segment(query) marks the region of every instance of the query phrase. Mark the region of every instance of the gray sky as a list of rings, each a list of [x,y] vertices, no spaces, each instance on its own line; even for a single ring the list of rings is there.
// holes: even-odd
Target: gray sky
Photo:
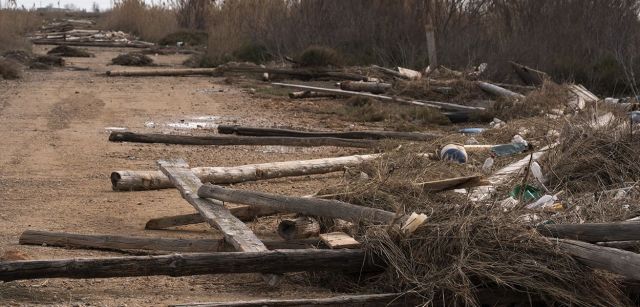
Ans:
[[[58,1],[59,1],[60,7],[63,7],[67,4],[71,4],[78,8],[83,9],[90,11],[94,2],[98,4],[101,9],[108,9],[111,5],[111,0],[22,0],[17,0],[18,7],[23,5],[28,9],[32,8],[35,3],[35,7],[44,7],[51,3],[54,7],[58,7]],[[6,0],[0,0],[4,6]]]

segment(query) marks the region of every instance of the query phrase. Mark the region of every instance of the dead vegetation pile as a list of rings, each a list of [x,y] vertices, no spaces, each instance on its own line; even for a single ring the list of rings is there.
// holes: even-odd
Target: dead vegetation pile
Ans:
[[[362,172],[368,175],[349,176],[343,185],[327,189],[321,193],[350,203],[392,211],[400,215],[415,212],[428,214],[427,222],[419,227],[415,233],[406,235],[396,227],[361,224],[351,231],[354,237],[364,244],[373,257],[387,268],[383,274],[369,277],[352,286],[383,292],[407,292],[415,294],[427,305],[446,302],[478,307],[480,295],[504,289],[529,296],[532,302],[543,302],[577,306],[624,306],[630,304],[612,276],[588,268],[561,250],[553,240],[543,237],[532,228],[533,224],[519,217],[527,212],[523,210],[505,211],[500,207],[473,204],[467,200],[466,195],[450,192],[432,194],[421,190],[419,183],[442,178],[474,174],[476,167],[426,159],[418,154],[425,152],[424,148],[407,148],[387,154],[384,158],[349,172],[354,173]]]
[[[65,60],[59,56],[51,55],[40,55],[36,56],[30,61],[29,68],[33,69],[37,69],[46,70],[50,69],[53,67],[63,67],[65,64]]]
[[[558,190],[567,190],[573,192],[601,191],[616,188],[622,188],[640,180],[640,138],[632,135],[629,124],[628,116],[622,115],[617,116],[610,112],[599,115],[582,115],[565,124],[561,132],[561,144],[550,152],[544,164],[548,167],[549,185]]]
[[[116,65],[131,66],[154,66],[153,60],[148,56],[138,52],[130,52],[132,53],[123,54],[119,55],[115,58],[112,59],[112,64]]]
[[[68,46],[63,45],[55,47],[47,52],[48,55],[52,55],[60,57],[94,57],[95,55],[85,50]]]
[[[5,59],[4,59],[0,57],[0,79],[5,79],[9,80],[13,79],[17,79],[21,77],[21,74],[20,69],[17,63],[11,60]]]

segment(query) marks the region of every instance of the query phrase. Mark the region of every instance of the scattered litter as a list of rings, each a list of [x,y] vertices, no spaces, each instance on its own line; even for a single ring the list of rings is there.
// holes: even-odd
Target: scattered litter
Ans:
[[[156,126],[156,124],[154,122],[150,121],[146,122],[144,124],[145,127],[150,128],[155,128]]]
[[[463,128],[459,130],[459,133],[466,134],[479,134],[487,130],[486,128]]]
[[[529,185],[524,185],[524,191],[522,191],[522,186],[520,185],[516,185],[511,191],[509,195],[514,198],[520,198],[521,195],[523,200],[523,201],[528,202],[538,199],[541,197],[539,189],[533,186]]]
[[[463,145],[453,144],[448,144],[442,148],[440,154],[441,160],[448,161],[452,161],[460,163],[466,163],[468,158],[467,153]]]

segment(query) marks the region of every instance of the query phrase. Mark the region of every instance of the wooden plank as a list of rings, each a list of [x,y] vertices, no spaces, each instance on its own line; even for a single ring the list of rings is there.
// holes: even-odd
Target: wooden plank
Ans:
[[[180,192],[183,198],[196,208],[196,209],[210,225],[220,230],[223,234],[226,242],[234,246],[235,250],[246,252],[254,252],[267,251],[266,247],[244,223],[237,218],[221,203],[216,203],[211,200],[199,197],[197,194],[198,189],[202,186],[202,182],[189,168],[188,164],[183,160],[170,161],[160,160],[158,164],[162,172],[167,176]],[[263,277],[270,286],[279,283],[280,278],[276,275],[264,275]]]
[[[113,131],[109,137],[109,141],[114,142],[156,143],[166,144],[189,145],[215,145],[219,146],[238,145],[260,146],[264,145],[287,146],[302,146],[306,147],[327,146],[366,148],[373,147],[378,144],[375,140],[365,140],[347,139],[324,137],[311,137],[307,138],[289,137],[261,137],[217,135],[215,136],[195,136],[183,135],[153,134]]]
[[[283,250],[252,252],[192,253],[151,256],[108,257],[94,258],[82,258],[47,260],[10,261],[0,262],[0,281],[6,281],[49,278],[101,278],[147,276],[185,276],[211,274],[244,273],[277,273],[311,271],[339,271],[356,272],[377,270],[366,259],[366,253],[361,250],[344,249],[340,250],[306,249],[298,250]]]
[[[370,139],[374,140],[387,139],[399,139],[417,141],[431,141],[442,136],[441,134],[427,133],[407,132],[385,131],[357,131],[337,132],[303,131],[287,129],[273,128],[248,127],[236,125],[220,125],[217,129],[219,134],[235,134],[245,136],[274,136],[297,137],[330,137],[350,139]]]
[[[361,92],[348,91],[336,89],[325,88],[310,86],[292,84],[278,83],[272,83],[273,85],[312,91],[324,92],[347,96],[355,96],[368,97],[382,100],[395,102],[412,105],[442,109],[447,109],[457,111],[483,111],[487,109],[481,107],[475,107],[443,102],[410,100],[394,97]]]
[[[173,227],[196,224],[207,222],[198,212],[193,214],[189,214],[156,218],[149,220],[146,224],[144,229],[153,230],[159,230]],[[243,222],[252,221],[259,217],[274,215],[280,212],[262,208],[252,208],[254,207],[244,205],[232,206],[225,204],[225,206],[229,209],[231,213]],[[215,202],[217,201],[213,200],[211,201]]]
[[[474,176],[466,176],[433,181],[426,182],[420,183],[416,183],[415,186],[422,189],[427,192],[437,192],[454,189],[461,188],[472,187],[482,185],[488,182],[483,180],[483,176],[476,175]]]
[[[640,223],[586,223],[584,224],[551,224],[541,225],[537,227],[538,232],[546,236],[590,242],[628,241],[635,241],[640,240]]]
[[[33,245],[61,247],[79,249],[92,249],[116,251],[143,250],[169,252],[212,252],[233,251],[234,249],[226,243],[224,239],[181,239],[125,236],[97,234],[77,234],[73,233],[27,230],[20,235],[19,244],[26,245]],[[310,239],[300,240],[295,240],[284,241],[276,240],[263,240],[263,243],[270,249],[300,249],[307,248],[311,246],[317,246],[321,242],[316,239]]]
[[[345,248],[350,249],[359,248],[361,244],[353,238],[347,234],[343,232],[333,232],[331,233],[320,234],[320,238],[323,243],[332,249],[340,249]]]

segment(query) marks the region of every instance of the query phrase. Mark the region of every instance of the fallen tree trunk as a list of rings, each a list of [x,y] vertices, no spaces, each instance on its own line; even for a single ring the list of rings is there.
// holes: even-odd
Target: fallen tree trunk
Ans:
[[[633,280],[640,280],[640,254],[608,247],[599,246],[585,242],[562,239],[558,239],[559,248],[570,255],[588,266],[596,269],[600,269],[615,273]]]
[[[137,70],[108,71],[106,73],[107,76],[113,76],[134,77],[157,76],[181,76],[198,75],[202,75],[211,76],[220,74],[219,70],[215,68],[189,68],[185,69],[159,69]]]
[[[236,307],[289,306],[402,306],[415,305],[412,303],[418,303],[418,300],[404,298],[402,293],[395,293],[391,294],[378,294],[356,295],[348,295],[325,298],[317,298],[313,299],[309,298],[301,299],[267,299],[248,301],[218,302],[182,304],[170,305],[173,307],[217,307],[221,306]]]
[[[328,132],[302,131],[286,129],[272,128],[267,128],[247,127],[235,125],[221,125],[217,128],[219,134],[235,134],[245,136],[264,136],[299,137],[330,137],[348,139],[370,139],[374,140],[387,139],[400,139],[418,141],[430,141],[442,136],[437,134],[406,132],[384,131],[360,131],[338,132]]]
[[[392,85],[388,83],[373,82],[353,81],[340,82],[340,89],[349,91],[362,92],[369,92],[375,94],[381,94],[386,92],[392,88]]]
[[[586,224],[555,224],[541,225],[537,227],[538,232],[546,236],[590,242],[628,241],[633,241],[640,240],[640,223],[588,223]]]
[[[331,93],[346,96],[357,96],[368,97],[387,101],[391,101],[405,104],[442,109],[447,109],[457,111],[482,111],[486,109],[482,107],[465,106],[451,103],[431,101],[426,101],[410,100],[394,97],[361,92],[348,91],[337,89],[324,88],[309,86],[292,84],[278,83],[272,83],[273,85],[299,89],[317,91]]]
[[[54,45],[75,46],[102,47],[125,48],[147,48],[154,45],[153,44],[137,43],[124,43],[105,41],[66,41],[54,39],[38,39],[30,41],[36,45]]]
[[[381,157],[381,154],[371,154],[369,155],[359,155],[331,158],[308,160],[289,161],[247,165],[232,167],[206,167],[192,168],[193,172],[204,182],[222,184],[227,184],[287,177],[329,173],[332,172],[343,171],[346,167],[359,165]],[[173,187],[169,179],[159,171],[116,171],[110,175],[113,191],[149,190],[169,188]]]
[[[338,97],[338,95],[326,93],[311,91],[296,91],[298,92],[293,92],[289,93],[289,97],[292,99],[297,99],[316,98],[334,98]]]
[[[395,213],[378,209],[360,206],[355,205],[335,200],[318,199],[310,198],[283,196],[261,192],[237,190],[215,186],[210,184],[206,184],[198,189],[198,196],[205,198],[209,198],[227,202],[250,205],[256,207],[264,207],[283,212],[296,213],[304,215],[336,218],[356,223],[365,220],[376,223],[388,224],[398,220],[402,223],[407,218],[401,217],[397,217]]]
[[[524,98],[524,95],[517,93],[487,82],[477,81],[477,85],[484,91],[496,96],[500,96],[508,98],[520,99]]]
[[[280,237],[288,241],[300,239],[304,239],[312,237],[317,237],[320,232],[320,225],[316,219],[309,217],[303,216],[293,219],[285,219],[280,222],[277,229],[277,232]]]
[[[519,64],[515,62],[510,62],[511,65],[515,72],[518,76],[526,85],[533,86],[540,86],[543,84],[544,80],[548,78],[547,74],[541,71],[536,70],[526,66]]]
[[[184,239],[140,237],[109,235],[93,235],[43,231],[27,230],[20,235],[19,244],[24,245],[41,245],[79,249],[87,249],[110,250],[120,251],[127,250],[147,250],[171,252],[212,252],[233,251],[233,248],[222,239]],[[261,241],[270,249],[303,249],[312,246],[317,246],[320,241],[317,239],[309,239],[307,240],[291,240],[287,241],[267,240]]]
[[[272,68],[255,66],[230,66],[222,66],[218,68],[220,71],[227,72],[263,73],[291,76],[301,78],[306,80],[313,79],[323,78],[327,79],[361,81],[367,81],[368,77],[362,75],[356,74],[333,70],[311,69]]]
[[[0,281],[6,281],[47,278],[101,278],[147,276],[183,276],[213,274],[240,273],[277,273],[311,271],[352,271],[356,272],[373,268],[365,261],[365,252],[361,250],[336,250],[305,249],[301,250],[283,250],[252,252],[233,252],[186,254],[178,254],[154,256],[109,257],[105,258],[84,258],[49,260],[8,261],[0,263]]]
[[[189,145],[216,145],[220,146],[229,145],[264,145],[287,146],[303,146],[307,147],[320,146],[354,147],[361,148],[365,148],[374,147],[377,143],[371,140],[360,140],[322,137],[312,138],[276,137],[255,137],[233,136],[195,136],[177,135],[155,134],[145,134],[129,132],[121,132],[113,131],[109,137],[109,141],[114,142],[158,143],[166,144]]]

